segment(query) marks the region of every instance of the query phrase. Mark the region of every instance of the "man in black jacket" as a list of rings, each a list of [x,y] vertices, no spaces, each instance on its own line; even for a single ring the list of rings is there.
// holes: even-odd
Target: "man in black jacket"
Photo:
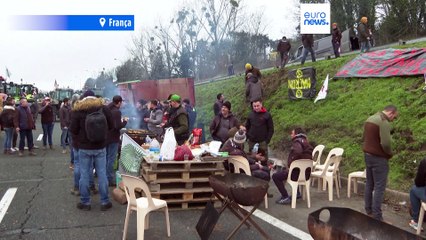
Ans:
[[[106,169],[109,186],[116,187],[115,178],[115,174],[113,170],[113,166],[117,155],[120,138],[120,130],[125,127],[127,123],[127,119],[122,119],[121,114],[120,108],[122,104],[123,100],[121,96],[117,95],[113,97],[112,102],[108,106],[111,112],[112,116],[113,123],[113,127],[108,133],[106,151],[106,164],[107,169]]]
[[[98,178],[101,206],[101,210],[105,211],[112,207],[112,203],[109,201],[108,190],[108,181],[106,173],[106,140],[99,142],[94,142],[90,141],[86,133],[86,117],[90,114],[100,110],[101,108],[106,119],[108,127],[109,128],[104,130],[107,131],[113,128],[112,114],[108,107],[104,105],[103,99],[95,97],[93,91],[88,90],[82,95],[82,100],[76,103],[72,111],[71,118],[70,132],[72,133],[73,140],[71,141],[78,143],[78,157],[81,173],[79,184],[80,197],[80,201],[77,205],[77,209],[88,211],[91,209],[90,193],[89,188],[90,175],[93,174],[91,170],[94,164]]]
[[[316,60],[315,56],[315,52],[313,48],[314,46],[314,39],[312,34],[302,34],[303,53],[302,55],[301,64],[304,65],[306,58],[309,52],[311,54],[312,62],[315,62]]]
[[[271,115],[263,106],[261,100],[256,100],[252,103],[253,111],[249,115],[247,119],[245,127],[247,131],[248,143],[249,149],[251,153],[253,146],[257,143],[259,143],[259,148],[265,149],[265,156],[268,160],[268,145],[274,133],[274,129],[273,120]]]

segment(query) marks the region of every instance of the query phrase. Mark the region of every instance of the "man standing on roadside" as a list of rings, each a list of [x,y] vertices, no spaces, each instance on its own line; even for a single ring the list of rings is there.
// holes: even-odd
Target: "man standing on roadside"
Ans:
[[[363,148],[366,166],[366,178],[367,176],[365,191],[365,209],[367,214],[372,216],[378,220],[383,221],[381,206],[386,185],[389,168],[388,160],[392,157],[391,142],[391,127],[390,123],[398,116],[397,108],[393,105],[389,105],[384,108],[384,110],[369,117],[364,124],[363,143]]]
[[[341,41],[342,35],[340,30],[337,25],[337,23],[333,23],[332,26],[332,42],[334,53],[336,58],[340,57],[340,51]]]
[[[16,108],[16,112],[14,121],[14,125],[16,132],[20,134],[19,149],[19,156],[22,157],[23,155],[25,144],[25,137],[27,140],[27,142],[30,156],[35,156],[36,154],[33,149],[34,144],[33,143],[33,137],[32,130],[35,129],[35,126],[32,115],[29,108],[27,98],[20,98],[20,105]]]
[[[127,123],[126,119],[122,120],[120,108],[122,104],[123,100],[121,96],[117,95],[113,97],[112,102],[108,106],[111,112],[113,121],[113,128],[109,130],[107,139],[106,156],[106,165],[107,169],[106,169],[108,181],[110,187],[116,187],[115,178],[115,174],[113,168],[115,160],[117,156],[118,148],[120,140],[120,130],[125,127]]]
[[[259,143],[259,148],[265,149],[265,156],[268,160],[268,145],[274,133],[274,129],[273,120],[271,114],[264,108],[261,100],[255,100],[252,104],[253,111],[249,114],[246,123],[245,127],[247,131],[248,144],[250,153],[252,151],[253,147],[256,143]]]
[[[367,24],[368,20],[365,16],[361,18],[360,23],[359,23],[357,28],[358,32],[358,37],[360,45],[361,50],[360,51],[361,53],[368,52],[369,52],[371,46],[370,43],[370,34],[369,29]]]
[[[82,100],[75,104],[71,114],[71,123],[69,131],[76,136],[73,142],[78,142],[78,155],[80,167],[80,178],[79,183],[80,201],[77,205],[77,208],[81,210],[87,211],[91,210],[91,201],[89,188],[90,182],[90,178],[93,173],[93,165],[95,168],[98,178],[101,206],[101,211],[105,211],[111,208],[112,204],[109,199],[108,192],[108,181],[106,171],[106,137],[104,137],[103,141],[95,142],[91,141],[88,136],[94,136],[88,133],[91,129],[85,129],[89,121],[86,121],[89,115],[99,111],[101,108],[107,123],[107,127],[103,130],[106,132],[113,128],[113,123],[111,111],[104,105],[104,101],[100,98],[96,98],[94,92],[88,89],[82,96]],[[99,131],[99,134],[103,134],[104,132]]]
[[[314,46],[314,41],[313,34],[302,34],[303,53],[302,54],[301,65],[304,65],[306,58],[309,52],[311,54],[312,62],[314,62],[316,61],[315,52],[313,48]]]
[[[61,153],[66,154],[67,153],[66,148],[66,143],[72,141],[70,136],[69,133],[70,119],[71,109],[69,104],[69,100],[68,98],[64,98],[63,100],[63,104],[60,109],[59,111],[60,125],[62,131],[61,136],[61,145],[63,149]],[[72,147],[70,142],[70,148],[72,151]]]

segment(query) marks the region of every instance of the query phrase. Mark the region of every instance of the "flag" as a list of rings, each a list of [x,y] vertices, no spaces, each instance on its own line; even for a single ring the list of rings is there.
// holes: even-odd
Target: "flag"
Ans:
[[[54,87],[56,90],[59,86],[57,83],[56,79],[55,78]]]
[[[11,74],[7,67],[6,68],[6,75],[9,79],[11,75]]]
[[[327,76],[321,88],[321,89],[318,94],[314,102],[315,103],[319,100],[325,99],[327,94],[328,89],[328,85],[329,75],[327,75]]]

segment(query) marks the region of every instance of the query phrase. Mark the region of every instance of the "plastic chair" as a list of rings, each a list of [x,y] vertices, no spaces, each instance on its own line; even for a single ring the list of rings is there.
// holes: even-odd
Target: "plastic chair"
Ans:
[[[332,149],[331,149],[326,159],[324,164],[319,164],[315,166],[314,170],[322,170],[326,167],[325,166],[330,159],[331,157],[336,156],[342,156],[344,152],[344,149],[342,148],[334,148]],[[338,184],[339,188],[341,188],[340,172],[338,168],[337,170]],[[332,164],[329,168],[329,171],[333,171],[334,170],[334,166]],[[323,188],[325,187],[324,185]]]
[[[422,228],[423,221],[424,217],[424,215],[426,208],[426,203],[422,201],[420,211],[419,218],[417,222],[418,223],[418,227],[416,233],[418,235],[420,235]]]
[[[244,173],[250,176],[251,176],[251,173],[250,166],[247,159],[241,156],[232,156],[228,161],[230,162],[228,163],[233,165],[235,170],[234,169],[235,173],[242,173],[241,170],[245,172]],[[265,198],[265,207],[267,210],[268,206],[268,198],[266,193]]]
[[[315,165],[320,165],[321,163],[321,159],[322,153],[325,147],[326,146],[319,144],[321,145],[318,145],[313,149],[312,156],[313,161],[314,159],[313,163],[313,167],[317,166]],[[315,157],[316,155],[316,159]]]
[[[348,175],[348,187],[347,194],[348,198],[350,198],[351,192],[351,184],[353,179],[354,187],[354,193],[358,193],[357,188],[358,190],[358,179],[363,178],[365,179],[366,177],[366,170],[362,171],[357,171],[353,172]]]
[[[163,200],[154,198],[151,197],[151,194],[147,184],[141,179],[133,176],[122,174],[122,180],[125,187],[125,191],[128,203],[124,225],[123,236],[123,240],[126,239],[129,217],[132,210],[137,212],[137,240],[144,240],[144,230],[149,228],[149,216],[148,214],[152,211],[161,209],[164,210],[167,232],[167,236],[170,237],[170,226],[168,209],[167,202]],[[141,189],[146,197],[142,197],[136,198],[135,193],[135,189]]]
[[[323,186],[323,190],[325,190],[325,183],[327,183],[328,187],[329,197],[329,201],[333,201],[333,181],[335,182],[336,186],[336,190],[338,198],[340,198],[337,175],[337,170],[341,161],[342,157],[340,156],[333,156],[326,162],[325,167],[323,170],[317,170],[311,173],[311,177],[314,178],[322,179],[324,182]],[[331,172],[330,169],[332,165],[334,165],[334,167]],[[318,189],[320,188],[320,184],[318,184]]]
[[[287,180],[287,183],[291,186],[292,190],[292,196],[291,207],[296,209],[297,190],[300,184],[302,186],[303,198],[304,200],[305,198],[305,192],[306,190],[307,204],[307,205],[309,209],[311,205],[310,202],[310,173],[307,179],[306,176],[306,171],[312,172],[313,164],[313,160],[309,159],[300,159],[292,162],[290,168]],[[300,169],[299,175],[297,181],[293,181],[291,178],[292,172],[296,169]],[[304,192],[303,190],[303,185],[305,190]]]

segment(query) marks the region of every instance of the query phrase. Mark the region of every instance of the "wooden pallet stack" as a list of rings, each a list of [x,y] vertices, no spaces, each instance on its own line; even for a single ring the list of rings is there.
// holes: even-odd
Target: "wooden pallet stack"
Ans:
[[[208,201],[212,200],[213,196],[212,194],[213,190],[210,186],[208,176],[218,174],[223,175],[225,171],[223,164],[223,160],[226,158],[211,158],[199,160],[183,161],[150,161],[149,159],[145,158],[141,166],[140,173],[149,186],[153,197],[162,199],[167,201],[169,208],[178,208],[182,209],[195,208],[203,208]]]

